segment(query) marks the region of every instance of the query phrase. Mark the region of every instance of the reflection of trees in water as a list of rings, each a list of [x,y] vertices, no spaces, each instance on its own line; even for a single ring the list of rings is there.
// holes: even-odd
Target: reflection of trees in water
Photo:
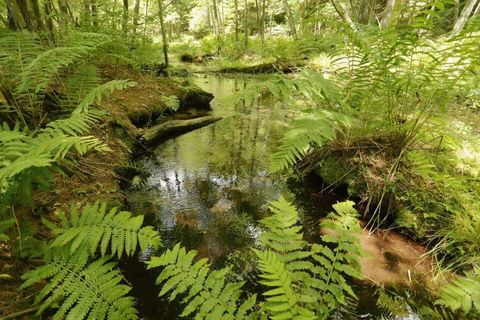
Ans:
[[[233,111],[234,115],[212,125],[166,142],[155,152],[158,165],[152,167],[152,173],[157,178],[151,179],[153,191],[145,198],[156,197],[156,213],[169,230],[165,237],[183,242],[187,247],[199,249],[204,256],[215,258],[241,247],[247,242],[252,240],[252,235],[248,233],[265,212],[265,204],[278,194],[281,183],[274,187],[270,177],[266,176],[268,154],[272,147],[268,142],[279,135],[275,121],[283,116],[268,103],[263,97],[259,97],[249,106],[246,101],[241,101],[235,106],[229,105],[221,112]],[[239,80],[227,84],[219,82],[216,90],[237,90],[247,86],[245,81]]]

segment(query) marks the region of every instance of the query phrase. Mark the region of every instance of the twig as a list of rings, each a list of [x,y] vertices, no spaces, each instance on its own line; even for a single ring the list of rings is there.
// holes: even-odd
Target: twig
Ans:
[[[27,309],[14,313],[10,314],[0,318],[0,320],[6,320],[17,319],[22,316],[32,313],[38,310],[39,308],[39,306],[35,306],[37,307],[34,307]]]

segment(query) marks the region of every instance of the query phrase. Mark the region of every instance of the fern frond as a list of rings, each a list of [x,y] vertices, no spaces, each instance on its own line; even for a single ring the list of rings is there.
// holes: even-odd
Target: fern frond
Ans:
[[[435,303],[435,304],[447,306],[453,310],[461,309],[465,314],[469,314],[472,310],[480,311],[480,268],[477,268],[472,274],[466,277],[457,278],[450,283],[441,288],[440,297]]]
[[[271,172],[277,172],[295,164],[298,160],[303,158],[310,150],[313,145],[319,147],[323,146],[326,142],[334,140],[337,136],[337,133],[342,131],[345,127],[351,126],[354,122],[354,119],[344,114],[332,111],[322,110],[311,114],[301,119],[294,121],[292,128],[281,138],[281,144],[278,148],[277,152],[273,153],[270,169]]]
[[[159,295],[165,295],[168,293],[170,301],[181,295],[184,297],[182,302],[185,306],[181,316],[184,317],[188,316],[195,312],[195,319],[247,319],[250,311],[254,306],[256,299],[254,294],[242,303],[239,302],[241,294],[242,282],[236,282],[230,283],[225,280],[229,269],[224,269],[210,272],[210,268],[205,258],[194,262],[197,253],[193,250],[188,252],[178,244],[172,250],[168,250],[159,257],[154,257],[147,262],[148,268],[164,267],[157,279],[157,285],[163,285]]]
[[[108,250],[111,255],[117,255],[119,259],[124,253],[129,256],[133,255],[139,246],[141,250],[146,250],[147,247],[158,248],[161,244],[159,234],[150,226],[142,228],[143,220],[142,214],[133,218],[131,213],[124,211],[118,212],[117,207],[107,210],[107,204],[98,201],[91,205],[86,205],[80,214],[73,205],[70,214],[70,219],[62,212],[59,217],[62,222],[61,227],[54,227],[50,224],[46,223],[53,228],[55,239],[51,242],[51,247],[65,247],[70,249],[70,253],[78,252],[78,249],[88,250],[92,256],[100,247],[100,252],[102,256],[106,255]]]
[[[18,92],[26,92],[31,91],[38,93],[45,90],[51,82],[55,75],[57,75],[61,69],[69,66],[82,57],[91,52],[92,48],[84,46],[79,46],[77,47],[57,47],[46,51],[40,54],[28,65],[25,68],[20,75],[21,79],[18,88]]]
[[[338,204],[334,207],[338,214],[331,215],[324,227],[333,228],[337,234],[333,236],[324,236],[324,241],[336,245],[333,249],[323,245],[317,244],[310,246],[304,241],[298,225],[298,214],[295,208],[283,198],[271,204],[272,216],[265,218],[260,222],[268,228],[260,237],[260,241],[267,249],[254,250],[259,260],[259,267],[263,280],[260,282],[270,289],[264,293],[267,302],[266,309],[274,319],[315,318],[325,318],[337,304],[346,304],[345,295],[355,296],[345,277],[359,277],[359,264],[356,256],[361,254],[356,237],[350,233],[358,230],[354,228],[357,222],[354,218],[357,214],[350,202]]]
[[[106,83],[100,85],[94,88],[89,92],[85,96],[78,106],[77,110],[84,112],[88,112],[88,107],[93,104],[97,103],[97,104],[101,102],[103,98],[111,93],[116,90],[122,90],[127,88],[136,86],[138,84],[134,81],[128,80],[113,80]]]
[[[40,281],[48,280],[48,284],[39,292],[36,298],[37,303],[43,301],[39,310],[38,315],[54,304],[59,302],[59,307],[52,319],[74,319],[78,320],[87,319],[138,319],[137,312],[134,306],[134,299],[126,295],[132,288],[122,283],[122,276],[113,262],[108,262],[108,256],[88,264],[88,254],[80,252],[73,256],[66,254],[56,254],[44,265],[26,273],[21,278],[25,281],[20,288],[25,289]]]
[[[91,136],[77,136],[87,132],[92,125],[97,122],[101,114],[93,111],[89,113],[75,112],[69,118],[58,120],[51,122],[37,134],[33,133],[27,134],[26,130],[20,130],[18,125],[10,129],[5,123],[0,129],[0,196],[3,196],[9,187],[13,186],[12,181],[23,174],[23,178],[16,181],[23,185],[25,190],[31,190],[31,185],[32,179],[35,180],[35,174],[39,174],[37,180],[45,184],[44,171],[35,171],[34,168],[50,168],[58,161],[64,159],[73,148],[81,155],[90,150],[105,151],[110,151],[107,145],[103,144],[99,139]]]

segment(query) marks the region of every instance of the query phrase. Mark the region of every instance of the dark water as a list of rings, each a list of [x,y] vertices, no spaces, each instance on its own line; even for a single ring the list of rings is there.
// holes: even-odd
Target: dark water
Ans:
[[[267,214],[267,204],[281,195],[297,204],[307,238],[314,239],[318,236],[318,219],[328,211],[332,203],[342,199],[342,195],[332,194],[318,202],[309,196],[308,184],[287,178],[283,175],[268,175],[269,158],[296,109],[283,105],[273,104],[266,96],[249,105],[241,101],[235,105],[224,98],[243,89],[247,83],[258,81],[254,78],[228,78],[208,76],[193,79],[196,84],[215,95],[218,99],[212,103],[213,113],[225,118],[214,124],[167,141],[156,148],[151,156],[142,160],[140,166],[147,173],[144,185],[130,190],[128,196],[129,209],[133,212],[146,215],[148,220],[160,229],[165,247],[181,241],[188,249],[197,249],[200,256],[209,258],[216,265],[221,266],[228,262],[240,276],[249,281],[248,246],[254,244],[258,235],[258,220]],[[144,317],[151,319],[176,319],[179,311],[177,305],[157,298],[158,290],[154,285],[154,274],[145,272],[142,264],[132,260],[124,263],[128,280],[134,284],[134,294],[139,302],[138,307]],[[382,313],[376,305],[373,290],[368,286],[356,285],[360,303],[352,303],[350,310],[343,310],[334,318],[343,319],[419,319],[410,312],[400,317]]]

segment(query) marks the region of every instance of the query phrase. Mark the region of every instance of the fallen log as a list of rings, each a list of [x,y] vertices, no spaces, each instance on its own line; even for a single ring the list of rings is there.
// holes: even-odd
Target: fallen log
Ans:
[[[185,120],[173,120],[164,122],[160,124],[144,130],[143,131],[140,136],[139,139],[143,145],[148,147],[155,143],[172,135],[187,132],[201,127],[206,126],[222,119],[221,117],[210,116],[206,116],[197,118]]]

